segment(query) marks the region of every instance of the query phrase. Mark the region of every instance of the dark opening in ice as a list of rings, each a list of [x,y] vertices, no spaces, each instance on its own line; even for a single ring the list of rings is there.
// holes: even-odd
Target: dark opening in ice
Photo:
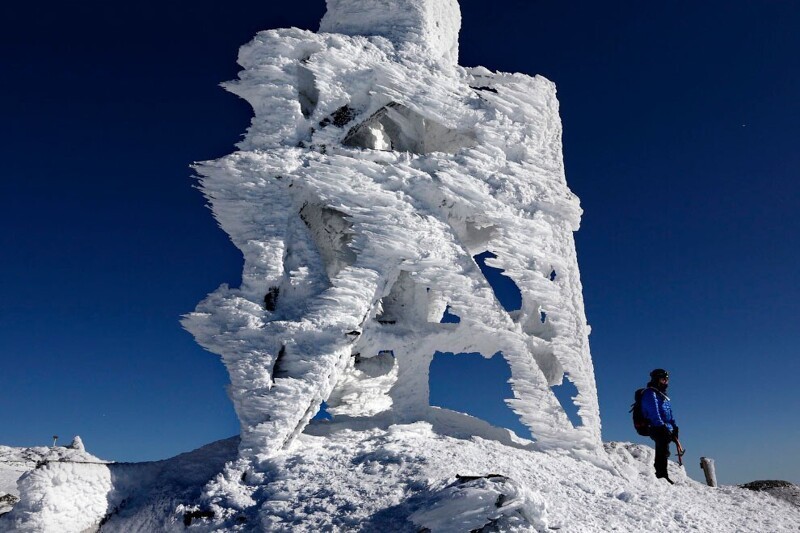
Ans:
[[[530,438],[530,431],[522,425],[518,417],[503,400],[513,398],[510,382],[511,370],[500,352],[488,359],[477,353],[457,353],[437,351],[430,366],[429,376],[430,404],[471,415],[498,427],[508,428],[524,438]]]
[[[280,291],[279,287],[271,286],[268,290],[264,298],[264,302],[266,310],[273,312],[276,310],[278,297]]]
[[[499,268],[493,267],[486,264],[486,259],[491,258],[497,258],[497,255],[489,251],[474,256],[474,259],[493,290],[496,297],[506,311],[515,311],[521,309],[522,305],[522,298],[521,291],[513,280],[509,277],[503,274],[504,270]]]
[[[458,316],[450,312],[451,307],[448,305],[445,310],[440,323],[460,323],[462,319]]]
[[[331,124],[337,127],[342,127],[354,119],[357,114],[355,111],[346,105],[339,108],[328,117],[319,122],[319,127],[325,127]]]
[[[574,402],[574,398],[578,393],[576,386],[569,379],[568,374],[565,373],[561,385],[556,385],[551,387],[555,395],[568,417],[574,428],[584,425],[578,413],[578,408]]]
[[[327,411],[328,405],[324,400],[321,404],[320,408],[316,415],[311,420],[332,420],[333,416]]]
[[[281,347],[273,365],[271,376],[273,383],[276,379],[288,377],[288,373],[285,368],[286,345],[281,346]]]

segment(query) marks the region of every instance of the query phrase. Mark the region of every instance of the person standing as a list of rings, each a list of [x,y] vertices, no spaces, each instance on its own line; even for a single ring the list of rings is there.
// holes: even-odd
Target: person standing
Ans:
[[[669,383],[669,373],[663,369],[655,369],[650,374],[651,379],[642,395],[641,404],[642,413],[650,421],[650,437],[655,443],[655,460],[654,464],[656,477],[665,479],[670,483],[674,482],[668,477],[667,460],[670,454],[669,449],[670,442],[678,438],[678,427],[675,422],[670,399],[666,394]]]

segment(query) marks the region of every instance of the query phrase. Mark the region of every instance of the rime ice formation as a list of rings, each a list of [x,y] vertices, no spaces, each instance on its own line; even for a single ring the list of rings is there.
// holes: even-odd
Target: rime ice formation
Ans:
[[[248,462],[264,460],[291,443],[326,400],[334,417],[388,416],[401,423],[428,418],[428,368],[435,351],[501,353],[511,368],[513,397],[508,403],[542,448],[600,449],[598,405],[573,236],[582,215],[578,200],[566,186],[561,147],[561,127],[554,85],[546,79],[457,66],[460,13],[456,0],[329,0],[320,33],[291,29],[263,31],[240,50],[239,61],[244,70],[224,87],[250,102],[256,115],[237,153],[197,165],[200,183],[218,221],[244,255],[243,284],[237,289],[222,285],[185,318],[184,325],[206,349],[221,355],[231,377],[230,394],[241,422],[240,458]],[[486,250],[496,255],[489,263],[504,270],[522,292],[522,309],[504,311],[473,258]],[[566,378],[574,383],[581,424],[574,428],[550,388]],[[457,324],[439,323],[447,307],[461,319]]]
[[[458,57],[458,35],[461,23],[460,11],[457,0],[420,1],[415,0],[327,0],[328,9],[320,24],[320,32],[337,33],[349,35],[360,35],[383,36],[392,41],[398,51],[412,55],[423,55],[435,59],[440,59],[450,64],[456,64]]]

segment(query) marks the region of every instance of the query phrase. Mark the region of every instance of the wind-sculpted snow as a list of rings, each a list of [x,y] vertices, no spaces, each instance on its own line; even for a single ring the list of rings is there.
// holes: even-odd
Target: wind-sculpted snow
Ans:
[[[202,187],[220,224],[245,256],[242,288],[220,287],[184,321],[203,346],[221,355],[232,376],[231,394],[242,423],[242,450],[267,456],[289,443],[327,398],[334,414],[373,414],[377,405],[393,408],[400,419],[422,418],[427,407],[427,367],[435,351],[503,353],[511,366],[514,397],[509,403],[543,446],[590,447],[599,444],[599,418],[572,233],[579,224],[580,208],[565,184],[561,153],[561,132],[554,86],[544,78],[492,73],[485,68],[463,69],[440,64],[435,57],[399,55],[387,38],[320,34],[294,29],[262,32],[239,53],[244,72],[225,87],[251,102],[256,114],[238,153],[198,165]],[[472,258],[487,249],[499,256],[491,263],[505,269],[523,294],[523,308],[511,315],[500,307]],[[565,372],[580,391],[576,400],[583,424],[574,429],[548,387],[561,382]],[[376,392],[375,377],[361,378],[359,364],[390,350],[394,357],[396,379],[384,379]],[[384,305],[399,292],[407,300],[392,321],[379,320]],[[447,304],[463,320],[457,325],[438,324]],[[347,395],[335,389],[339,382],[347,385]]]
[[[530,430],[539,447],[591,451],[600,449],[600,419],[573,237],[581,216],[579,202],[566,186],[561,149],[561,128],[554,85],[546,79],[456,66],[459,10],[455,1],[411,0],[398,3],[361,0],[330,0],[322,29],[347,33],[317,33],[296,29],[263,31],[240,50],[239,61],[244,70],[224,87],[250,102],[256,115],[237,153],[196,166],[202,188],[220,225],[245,256],[241,288],[219,287],[183,321],[202,346],[221,356],[231,376],[230,394],[241,422],[241,459],[256,465],[290,444],[326,400],[332,416],[369,417],[382,413],[402,422],[429,419],[428,368],[435,351],[479,352],[488,358],[500,351],[510,366],[513,395],[508,404]],[[522,308],[509,313],[501,306],[473,258],[488,250],[496,256],[487,263],[504,269],[522,293]],[[550,388],[566,378],[575,383],[581,424],[574,428]],[[459,323],[440,323],[447,306]]]
[[[458,37],[461,21],[460,11],[456,0],[327,0],[328,9],[320,24],[320,31],[350,35],[379,35],[390,39],[397,45],[400,52],[415,55],[423,54],[454,65],[458,58]]]
[[[487,527],[489,531],[542,531],[547,529],[546,514],[546,504],[540,496],[531,492],[513,480],[501,475],[487,475],[485,476],[457,476],[456,480],[448,484],[431,495],[432,504],[411,514],[408,519],[423,530],[434,531],[480,531]]]

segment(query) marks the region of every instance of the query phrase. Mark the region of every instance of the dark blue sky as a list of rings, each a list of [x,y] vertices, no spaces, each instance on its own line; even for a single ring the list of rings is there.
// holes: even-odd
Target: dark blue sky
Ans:
[[[606,440],[646,441],[633,434],[627,411],[634,389],[643,385],[652,367],[667,367],[673,375],[671,393],[693,477],[701,454],[715,458],[723,484],[775,477],[800,482],[798,411],[800,291],[796,276],[798,262],[800,139],[800,5],[788,0],[646,2],[462,1],[461,64],[545,76],[557,83],[563,121],[567,178],[586,212],[576,237]],[[0,445],[46,444],[52,434],[82,436],[89,450],[111,460],[161,459],[237,432],[237,423],[223,388],[228,378],[218,358],[201,350],[177,319],[223,281],[238,285],[241,256],[215,224],[190,178],[190,162],[228,154],[249,123],[250,107],[216,85],[237,75],[236,50],[260,29],[293,26],[315,29],[324,10],[324,0],[298,0],[286,3],[185,1],[118,4],[89,0],[78,3],[13,3],[0,6],[2,87],[0,251],[0,402],[3,406]],[[438,402],[469,405],[476,388],[436,382],[433,393]],[[487,394],[501,394],[504,367],[495,365]],[[465,380],[480,384],[482,367],[465,360]],[[441,370],[446,358],[434,361],[434,376],[453,374]],[[481,416],[506,421],[499,399],[497,411]]]

